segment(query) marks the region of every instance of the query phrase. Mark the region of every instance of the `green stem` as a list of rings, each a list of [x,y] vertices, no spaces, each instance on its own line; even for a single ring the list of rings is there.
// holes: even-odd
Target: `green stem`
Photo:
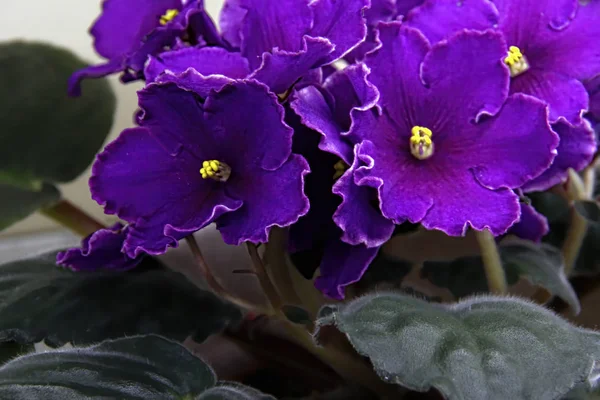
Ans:
[[[200,272],[206,283],[213,292],[218,296],[238,306],[247,310],[257,311],[262,313],[263,311],[257,306],[230,294],[220,283],[212,273],[206,261],[200,248],[193,235],[190,235],[185,238],[193,255]]]
[[[495,241],[493,236],[489,230],[486,229],[482,231],[476,231],[475,234],[480,247],[489,290],[495,294],[505,294],[507,291],[507,286],[505,273]]]
[[[105,228],[105,226],[91,217],[82,210],[67,200],[62,200],[51,207],[40,210],[42,214],[83,237],[87,237],[96,231]]]
[[[565,273],[568,277],[574,268],[585,237],[588,225],[586,220],[571,206],[571,222],[566,234],[565,240],[562,247],[562,251],[565,264]],[[586,188],[584,183],[581,178],[574,170],[569,169],[569,179],[567,185],[567,194],[570,201],[573,202],[587,199]]]

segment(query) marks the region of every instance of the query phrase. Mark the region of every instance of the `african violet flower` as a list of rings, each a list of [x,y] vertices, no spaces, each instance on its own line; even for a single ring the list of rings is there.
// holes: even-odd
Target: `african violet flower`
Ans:
[[[224,39],[240,51],[235,53],[211,51],[201,47],[178,50],[151,59],[148,66],[149,76],[157,76],[164,70],[177,74],[191,67],[204,73],[220,74],[233,78],[249,77],[265,83],[274,93],[283,94],[296,82],[312,70],[331,63],[345,55],[364,40],[366,33],[366,27],[362,15],[363,9],[369,6],[369,0],[318,0],[311,2],[307,0],[227,0],[221,13],[220,22]]]
[[[368,31],[365,41],[344,58],[352,63],[362,60],[365,54],[376,48],[378,44],[376,36],[376,30],[378,22],[389,22],[403,16],[407,15],[410,10],[420,5],[425,0],[372,0],[370,8],[364,12],[364,16]]]
[[[123,227],[121,223],[117,223],[110,228],[98,230],[84,239],[81,244],[81,247],[68,249],[57,254],[57,264],[75,271],[117,270],[121,271],[130,269],[136,266],[142,259],[145,255],[141,254],[132,259],[122,252],[123,245],[131,226]]]
[[[589,111],[587,116],[594,126],[600,124],[600,75],[599,75],[585,82],[586,89],[588,90],[589,98]]]
[[[291,153],[292,129],[283,122],[283,110],[276,97],[263,85],[254,81],[231,81],[223,86],[223,77],[206,78],[191,72],[180,78],[172,76],[173,82],[151,84],[138,93],[142,112],[138,119],[140,127],[126,130],[98,156],[90,181],[92,196],[106,211],[134,224],[125,240],[124,251],[133,258],[142,252],[157,254],[165,252],[168,246],[177,246],[178,240],[215,221],[226,243],[239,244],[244,241],[265,242],[271,226],[289,226],[308,211],[308,201],[303,192],[304,175],[310,171],[303,157]],[[218,87],[218,91],[208,89]]]
[[[410,12],[406,19],[407,25],[418,28],[433,44],[464,28],[481,30],[494,28],[503,34],[506,41],[504,60],[511,70],[511,93],[523,93],[532,95],[547,102],[550,108],[550,119],[552,123],[562,116],[572,123],[578,123],[583,110],[588,109],[588,96],[582,82],[600,73],[600,46],[597,41],[600,36],[600,1],[592,1],[585,6],[574,0],[427,0],[424,4]]]
[[[508,233],[517,236],[517,237],[535,242],[540,242],[543,237],[549,232],[549,227],[547,219],[545,216],[537,212],[534,207],[526,203],[521,203],[520,206],[521,207],[520,220],[511,227]]]
[[[90,30],[96,51],[108,61],[104,64],[88,67],[74,73],[69,82],[69,94],[79,96],[81,79],[102,77],[115,73],[122,72],[121,81],[126,82],[142,78],[142,71],[149,55],[160,53],[167,47],[175,45],[180,37],[187,36],[188,40],[197,41],[199,36],[203,36],[207,41],[219,36],[212,22],[204,10],[203,0],[132,0],[104,0],[102,13]],[[223,44],[220,40],[217,44]]]
[[[354,182],[360,186],[377,188],[382,214],[398,224],[406,221],[419,222],[427,229],[439,229],[450,235],[463,235],[469,226],[479,230],[487,228],[496,236],[505,233],[520,217],[519,198],[511,189],[518,188],[542,173],[553,162],[559,137],[550,129],[547,120],[547,109],[542,101],[520,93],[508,97],[509,71],[501,62],[506,47],[501,35],[493,32],[463,31],[432,47],[418,30],[393,22],[379,25],[382,47],[366,56],[365,64],[372,70],[368,78],[379,90],[381,113],[375,108],[353,114],[353,125],[346,137],[359,145],[357,151],[359,164],[354,173]]]

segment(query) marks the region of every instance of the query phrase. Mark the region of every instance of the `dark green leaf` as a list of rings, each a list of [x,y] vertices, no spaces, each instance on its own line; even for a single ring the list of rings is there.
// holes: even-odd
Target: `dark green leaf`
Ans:
[[[207,390],[199,396],[196,400],[275,400],[275,397],[263,393],[253,388],[233,382],[231,383],[220,383],[219,385]]]
[[[386,285],[386,287],[394,287],[399,288],[403,280],[411,271],[412,267],[410,263],[406,261],[397,259],[385,254],[384,251],[379,251],[376,257],[370,265],[361,280],[354,285],[357,290],[361,293],[367,292],[379,285]]]
[[[547,218],[549,223],[563,222],[567,222],[569,218],[569,209],[570,211],[569,203],[562,197],[556,194],[548,192],[535,192],[527,195],[531,200],[532,204],[536,210]]]
[[[42,43],[15,41],[0,44],[0,85],[2,89],[0,100],[0,141],[2,145],[0,152],[0,177],[4,183],[20,181],[23,187],[41,182],[69,182],[84,171],[100,148],[112,126],[116,99],[106,79],[89,80],[83,83],[83,97],[70,99],[67,94],[67,81],[75,70],[85,67],[84,63],[68,50]]]
[[[358,352],[370,359],[377,373],[385,381],[423,392],[435,387],[449,399],[472,400],[510,400],[531,399],[558,400],[576,386],[585,383],[592,388],[596,383],[600,358],[600,333],[576,327],[544,308],[531,303],[513,298],[485,296],[471,298],[455,304],[433,304],[408,296],[389,293],[383,293],[371,296],[365,296],[343,305],[326,307],[321,311],[318,326],[334,325],[343,333]]]
[[[216,379],[212,369],[182,346],[159,336],[149,335],[104,342],[94,346],[33,354],[16,359],[0,368],[0,398],[15,400],[59,400],[101,398],[108,399],[190,399],[216,384]]]
[[[5,342],[0,344],[0,365],[16,357],[35,351],[35,348],[33,344],[25,344],[25,345],[14,342]]]
[[[123,273],[76,273],[54,265],[55,255],[49,254],[41,257],[0,265],[0,341],[15,341],[21,343],[34,343],[44,339],[49,346],[60,346],[69,342],[79,345],[95,343],[105,339],[137,334],[157,333],[181,341],[195,332],[197,337],[205,338],[240,317],[238,309],[222,302],[212,294],[199,289],[188,281],[183,275],[162,267],[150,268],[154,260],[148,257],[137,269]]]
[[[35,212],[39,208],[49,207],[60,200],[60,193],[54,186],[47,184],[43,184],[38,190],[32,189],[30,190],[6,184],[0,183],[0,230],[4,229]]]
[[[580,307],[578,298],[564,272],[564,266],[562,256],[559,250],[549,245],[539,245],[526,241],[520,241],[499,246],[499,250],[504,266],[508,285],[514,285],[520,277],[527,278],[532,284],[542,286],[552,294],[558,296],[570,305],[575,313],[579,313]],[[421,274],[437,286],[447,288],[459,299],[477,293],[484,293],[489,291],[481,257],[465,257],[449,263],[437,262],[426,262]]]
[[[309,313],[304,309],[300,307],[292,305],[285,305],[282,307],[282,311],[288,320],[294,323],[298,324],[302,324],[304,325],[312,323]]]
[[[577,201],[574,205],[577,212],[586,219],[589,223],[596,224],[600,222],[600,208],[597,202],[589,201]]]

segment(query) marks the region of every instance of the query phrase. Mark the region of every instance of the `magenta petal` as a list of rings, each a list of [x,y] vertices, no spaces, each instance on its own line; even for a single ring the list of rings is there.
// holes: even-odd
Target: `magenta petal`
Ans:
[[[217,228],[221,233],[225,242],[234,245],[238,245],[245,241],[256,243],[263,243],[267,241],[269,232],[273,226],[285,227],[297,222],[300,217],[308,213],[309,207],[308,199],[304,194],[304,176],[310,172],[308,164],[304,158],[294,153],[287,162],[274,171],[263,170],[247,171],[248,177],[231,189],[232,195],[244,199],[244,206],[231,215],[223,215],[217,221]]]
[[[144,73],[147,82],[151,82],[155,80],[157,76],[166,71],[175,74],[179,74],[185,71],[189,68],[193,68],[199,73],[203,75],[219,74],[234,79],[239,79],[247,77],[250,72],[247,60],[238,53],[233,53],[221,48],[215,47],[205,47],[199,48],[191,47],[162,53],[155,57],[151,56],[146,66]]]
[[[540,242],[543,237],[549,232],[549,226],[546,217],[539,213],[530,205],[521,202],[521,217],[519,222],[512,226],[508,233],[517,236],[517,237],[535,242]]]
[[[326,62],[334,47],[327,39],[305,36],[302,40],[303,48],[292,52],[284,50],[275,50],[271,53],[265,52],[262,56],[262,65],[249,77],[259,81],[269,86],[272,91],[279,94],[283,93],[289,89],[293,84],[309,72],[310,69],[319,67]]]
[[[366,24],[363,18],[364,11],[370,4],[370,0],[316,0],[310,4],[314,15],[314,22],[312,28],[308,34],[313,37],[322,37],[328,39],[331,43],[335,44],[335,49],[329,56],[329,61],[333,61],[342,57],[356,47],[365,39],[367,32]]]
[[[420,6],[412,10],[406,17],[403,22],[411,27],[419,29],[428,39],[432,43],[436,43],[464,29],[469,29],[484,30],[493,28],[497,24],[499,19],[497,10],[490,0],[465,0],[461,1],[453,0],[427,0]]]
[[[577,123],[581,118],[582,113],[588,108],[588,94],[583,84],[577,79],[553,72],[533,68],[512,80],[510,89],[511,93],[522,93],[531,95],[540,99],[548,104],[550,113],[549,117],[551,122],[555,122],[560,116],[565,117],[570,123]]]
[[[74,271],[94,271],[103,270],[124,271],[135,267],[142,260],[143,254],[135,258],[130,258],[121,251],[125,239],[130,227],[124,227],[119,223],[117,223],[109,228],[99,230],[90,235],[83,240],[80,248],[72,248],[58,253],[56,260],[57,264],[68,268]]]
[[[393,222],[383,216],[377,206],[377,196],[371,187],[359,186],[354,182],[354,172],[360,165],[359,158],[356,156],[350,169],[345,172],[333,186],[333,193],[340,196],[343,200],[333,216],[333,220],[343,232],[341,240],[349,244],[356,245],[363,244],[368,247],[378,247],[384,244],[392,236],[395,226]],[[360,145],[355,146],[355,152],[359,150]]]
[[[94,46],[99,54],[108,59],[118,58],[129,53],[139,47],[144,37],[159,25],[160,17],[169,9],[182,9],[181,0],[106,0],[102,3],[103,8],[102,13],[91,28],[90,32],[95,38]]]
[[[219,16],[219,25],[223,37],[229,44],[235,48],[240,49],[242,42],[242,31],[244,19],[249,10],[241,8],[238,1],[231,1],[227,0],[224,4]]]
[[[214,75],[206,76],[202,75],[192,68],[190,68],[182,73],[177,75],[169,73],[168,72],[158,76],[155,82],[158,83],[175,83],[178,87],[197,93],[201,98],[205,98],[214,90],[219,90],[227,84],[232,83],[233,79],[220,75]],[[140,111],[138,120],[144,116],[144,111]]]
[[[406,17],[411,10],[420,5],[425,1],[423,0],[395,0],[398,15]],[[377,0],[373,0],[374,2]]]
[[[320,267],[321,275],[315,280],[315,286],[328,297],[340,300],[344,298],[344,287],[359,281],[377,254],[379,248],[368,248],[364,246],[353,246],[343,242],[336,240],[327,245]]]
[[[600,121],[600,74],[594,78],[585,82],[585,86],[588,91],[589,95],[589,115],[596,121]]]
[[[532,97],[520,94],[516,94],[509,98],[500,112],[493,118],[489,118],[475,125],[470,133],[471,140],[456,141],[451,148],[446,149],[452,162],[461,163],[471,169],[479,182],[483,185],[492,189],[497,189],[502,187],[513,188],[518,188],[530,180],[538,176],[550,166],[555,157],[559,140],[557,135],[550,128],[547,122],[547,109],[542,102]]]
[[[548,189],[555,185],[566,181],[568,174],[568,169],[573,169],[579,171],[585,167],[592,161],[597,149],[596,137],[589,123],[584,120],[575,126],[570,124],[561,118],[558,122],[552,125],[552,129],[557,133],[560,138],[560,142],[557,151],[557,155],[552,165],[539,176],[523,186],[523,191],[543,191]]]

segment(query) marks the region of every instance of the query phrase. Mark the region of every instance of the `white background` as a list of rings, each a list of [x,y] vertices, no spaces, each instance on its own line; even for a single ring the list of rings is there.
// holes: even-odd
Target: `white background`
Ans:
[[[0,41],[19,39],[43,41],[67,47],[88,62],[95,63],[103,61],[96,54],[92,46],[92,39],[88,32],[89,27],[99,14],[102,0],[0,0],[2,20],[0,27]],[[142,86],[138,83],[124,85],[119,83],[117,77],[111,77],[110,81],[117,96],[117,110],[113,127],[110,135],[105,144],[112,140],[124,129],[132,126],[132,115],[137,105],[136,91]],[[64,197],[80,206],[87,212],[109,224],[114,219],[104,215],[101,209],[90,197],[87,185],[89,174],[89,168],[82,176],[72,183],[60,186]],[[34,215],[0,234],[0,236],[55,228],[56,224],[40,215]],[[205,0],[206,9],[216,19],[224,0]]]

